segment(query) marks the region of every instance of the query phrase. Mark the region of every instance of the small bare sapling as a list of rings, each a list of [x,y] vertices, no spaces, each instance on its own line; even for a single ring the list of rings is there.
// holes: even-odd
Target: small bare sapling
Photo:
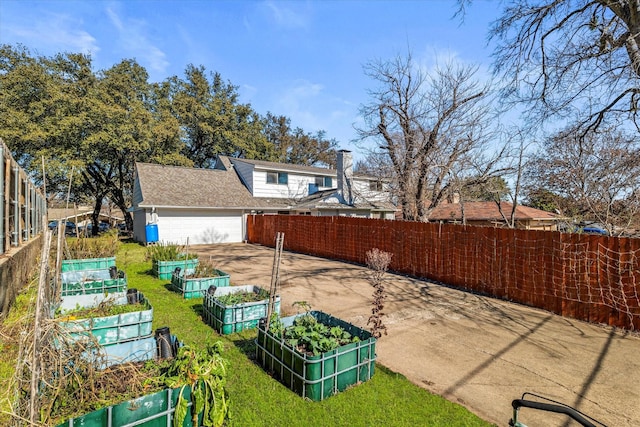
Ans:
[[[387,296],[385,290],[383,278],[391,261],[392,254],[375,248],[366,253],[366,262],[370,271],[369,280],[371,284],[374,288],[372,306],[372,313],[368,320],[367,325],[371,324],[371,333],[373,337],[380,338],[383,332],[387,336],[387,328],[382,322],[384,302]]]

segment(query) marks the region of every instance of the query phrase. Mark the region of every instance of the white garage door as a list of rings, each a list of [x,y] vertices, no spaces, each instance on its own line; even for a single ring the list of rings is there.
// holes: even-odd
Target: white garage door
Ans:
[[[188,238],[190,244],[228,243],[235,242],[242,242],[244,238],[243,233],[243,215],[239,212],[224,212],[206,213],[202,211],[193,211],[170,209],[157,209],[158,236],[160,241],[182,244],[186,243]]]

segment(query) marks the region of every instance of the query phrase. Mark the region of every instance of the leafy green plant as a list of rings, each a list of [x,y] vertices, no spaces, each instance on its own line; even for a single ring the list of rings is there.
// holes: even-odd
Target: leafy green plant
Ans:
[[[292,325],[288,327],[283,327],[281,320],[277,317],[272,317],[269,328],[269,332],[277,338],[281,339],[287,344],[302,354],[317,356],[323,353],[347,344],[360,341],[359,337],[352,335],[339,326],[330,327],[318,321],[313,315],[306,313],[295,318]]]
[[[229,306],[230,305],[235,305],[245,303],[262,301],[269,298],[269,292],[261,288],[257,292],[251,291],[243,291],[232,293],[227,294],[216,297],[219,303]]]
[[[188,402],[183,396],[183,392],[186,387],[191,387],[192,413],[193,426],[198,425],[198,413],[203,412],[202,426],[211,427],[218,427],[223,425],[228,416],[229,406],[229,397],[225,388],[228,366],[228,362],[222,357],[223,345],[221,340],[207,346],[204,351],[198,351],[194,348],[186,345],[180,348],[177,355],[158,380],[169,388],[182,387],[176,407],[173,422],[174,427],[182,426],[188,410]]]
[[[154,261],[168,261],[194,259],[197,258],[197,254],[192,253],[187,255],[185,246],[167,242],[160,242],[154,245],[147,246],[145,254],[147,259]]]

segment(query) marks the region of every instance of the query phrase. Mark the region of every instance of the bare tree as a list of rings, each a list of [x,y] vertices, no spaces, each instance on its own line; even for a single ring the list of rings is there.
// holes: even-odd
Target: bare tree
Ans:
[[[574,131],[562,132],[546,140],[542,149],[533,158],[527,171],[526,178],[529,187],[546,189],[573,203],[580,219],[596,220],[606,226],[611,234],[619,234],[628,230],[640,212],[640,143],[631,136],[612,130],[599,134],[590,134],[582,138]]]
[[[476,182],[489,179],[500,173],[499,161],[507,150],[490,147],[496,126],[490,108],[490,87],[479,83],[476,78],[477,67],[458,65],[450,63],[431,72],[427,72],[415,66],[410,54],[406,57],[399,56],[392,60],[372,62],[365,67],[365,73],[378,83],[379,87],[370,91],[371,103],[360,108],[366,124],[357,130],[362,140],[374,140],[379,148],[377,152],[389,158],[395,181],[398,199],[404,219],[427,221],[431,210],[440,204],[452,189],[454,182],[469,182],[467,178],[473,176]]]
[[[638,119],[640,92],[638,79],[640,75],[640,0],[512,0],[506,6],[500,19],[495,22],[490,34],[498,43],[495,51],[496,69],[507,83],[507,93],[510,99],[530,105],[528,116],[534,125],[551,118],[566,119],[570,117],[577,121],[577,129],[581,136],[602,126],[629,119],[640,130]],[[459,2],[464,10],[465,1]]]

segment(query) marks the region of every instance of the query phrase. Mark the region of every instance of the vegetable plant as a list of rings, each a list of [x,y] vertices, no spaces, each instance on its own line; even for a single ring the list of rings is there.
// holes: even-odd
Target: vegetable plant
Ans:
[[[183,392],[186,387],[191,387],[192,415],[193,426],[200,425],[208,427],[217,427],[223,425],[228,416],[229,406],[229,397],[225,388],[228,366],[228,362],[222,356],[223,344],[220,340],[208,346],[203,352],[186,345],[180,348],[177,355],[171,362],[159,379],[161,383],[171,388],[182,387],[174,415],[173,422],[174,427],[182,426],[188,410],[188,402],[183,397]],[[198,424],[198,415],[201,411],[204,415],[200,424]]]
[[[347,344],[360,341],[359,337],[352,335],[339,326],[330,327],[319,322],[315,317],[308,313],[295,317],[292,325],[288,327],[283,327],[281,320],[276,316],[272,317],[269,327],[269,332],[277,338],[281,339],[287,344],[302,354],[317,356],[323,353]]]

